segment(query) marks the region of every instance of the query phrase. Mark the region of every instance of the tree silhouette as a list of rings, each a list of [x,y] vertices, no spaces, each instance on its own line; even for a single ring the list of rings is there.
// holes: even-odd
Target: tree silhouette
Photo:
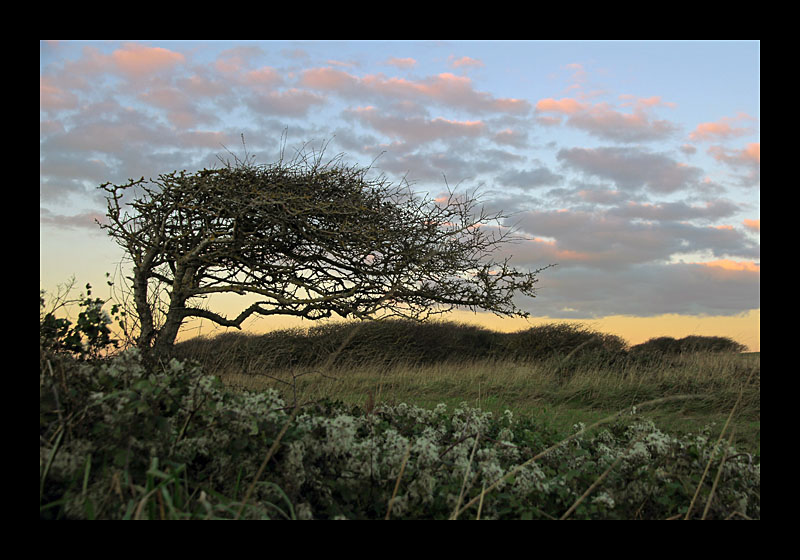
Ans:
[[[138,323],[137,347],[159,351],[170,350],[185,318],[206,318],[221,326],[239,328],[247,318],[256,315],[292,315],[314,320],[338,315],[347,318],[403,317],[421,320],[457,307],[488,310],[500,315],[528,316],[511,300],[517,292],[534,298],[535,275],[548,267],[527,273],[508,266],[508,259],[494,263],[490,257],[498,247],[514,239],[509,229],[501,227],[502,213],[488,215],[473,197],[456,195],[452,190],[444,200],[416,196],[405,182],[395,186],[382,177],[367,179],[368,168],[346,165],[339,156],[323,163],[324,149],[310,155],[300,149],[292,161],[257,166],[249,159],[226,162],[222,168],[163,174],[156,180],[134,179],[123,185],[105,183],[99,187],[106,191],[108,224],[100,224],[126,252],[134,267],[129,286]],[[204,298],[217,293],[256,294],[259,298],[233,318],[225,317],[201,305]],[[126,192],[134,193],[133,200],[124,204]]]

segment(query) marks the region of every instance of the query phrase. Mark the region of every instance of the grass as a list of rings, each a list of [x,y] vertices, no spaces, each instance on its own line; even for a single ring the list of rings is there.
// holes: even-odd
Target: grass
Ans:
[[[259,336],[238,336],[234,339],[197,339],[192,342],[190,356],[201,361],[206,372],[216,375],[230,388],[260,391],[269,388],[277,389],[289,403],[332,399],[363,407],[368,402],[393,404],[403,402],[429,408],[441,403],[455,406],[463,401],[497,415],[507,408],[517,415],[543,421],[565,432],[578,422],[590,423],[602,417],[640,402],[677,395],[692,395],[698,398],[666,403],[648,412],[660,428],[671,433],[696,432],[709,424],[723,425],[742,388],[742,399],[733,422],[736,429],[736,444],[755,454],[760,454],[760,353],[698,351],[665,355],[654,354],[651,359],[629,359],[609,365],[609,354],[566,355],[562,352],[536,359],[530,357],[449,359],[434,363],[413,363],[404,356],[392,361],[384,356],[377,363],[362,359],[354,363],[349,360],[346,346],[339,354],[344,357],[332,366],[274,366],[259,344]],[[451,323],[449,340],[454,340],[463,326]],[[576,329],[566,331],[559,327],[555,334],[587,333]],[[554,334],[540,327],[538,333],[543,337]],[[754,373],[749,385],[742,387],[750,373]],[[249,348],[250,354],[241,355],[242,348]],[[367,353],[359,346],[359,357]]]
[[[175,359],[147,361],[135,349],[104,360],[77,361],[42,348],[40,363],[40,518],[51,519],[645,519],[760,519],[760,354],[741,354],[733,341],[716,338],[661,339],[632,349],[619,338],[563,324],[507,335],[450,323],[425,325],[391,322],[380,324],[327,326],[307,332],[289,331],[262,336],[238,335],[188,341],[175,349]]]

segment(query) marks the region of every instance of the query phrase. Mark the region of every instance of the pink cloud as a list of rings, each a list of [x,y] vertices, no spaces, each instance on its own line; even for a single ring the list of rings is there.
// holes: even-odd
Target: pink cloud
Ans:
[[[739,113],[736,118],[724,117],[715,122],[710,122],[700,123],[693,132],[689,134],[689,138],[693,141],[706,141],[718,139],[725,139],[751,133],[754,129],[747,127],[735,127],[738,122],[755,119],[744,113]]]
[[[675,126],[665,120],[652,120],[646,111],[651,107],[666,104],[657,96],[645,99],[638,99],[631,96],[624,96],[633,99],[626,105],[635,105],[633,113],[623,113],[616,110],[606,103],[591,105],[583,103],[573,98],[563,98],[559,100],[548,98],[537,101],[536,110],[540,112],[558,113],[569,116],[567,123],[597,136],[624,142],[634,142],[666,138],[676,130]],[[557,124],[553,122],[544,122],[541,124]],[[547,117],[539,117],[540,121]]]
[[[625,142],[631,142],[651,140],[666,138],[676,130],[675,126],[665,120],[652,120],[643,109],[638,108],[629,114],[619,112],[604,103],[592,106],[589,110],[572,115],[568,123],[597,136]]]
[[[760,264],[750,261],[737,261],[725,259],[706,262],[696,263],[693,264],[699,264],[707,267],[718,268],[727,271],[739,271],[760,273]]]
[[[750,161],[756,164],[760,164],[760,142],[758,143],[751,143],[747,144],[746,148],[742,152],[741,157],[746,161]]]
[[[582,251],[560,248],[558,240],[536,237],[528,240],[531,243],[526,246],[521,247],[521,251],[515,251],[516,256],[529,259],[557,262],[562,265],[570,263],[589,263],[602,260],[604,257],[599,254],[594,254]]]
[[[648,98],[638,98],[635,96],[627,94],[623,94],[618,97],[625,102],[621,106],[631,106],[639,109],[643,109],[653,107],[664,106],[672,108],[676,107],[676,103],[662,101],[661,96],[652,96]]]
[[[760,219],[756,220],[746,219],[742,222],[747,229],[755,232],[760,233]]]
[[[185,61],[185,55],[159,47],[148,47],[136,44],[126,44],[123,48],[115,50],[111,55],[111,59],[118,69],[129,76],[138,77],[170,68]]]
[[[303,71],[300,81],[300,85],[316,89],[333,90],[345,90],[358,85],[360,79],[343,71],[328,67],[329,68],[316,68]]]
[[[385,63],[400,68],[406,69],[410,68],[416,65],[417,61],[414,59],[409,57],[405,58],[390,57]]]
[[[554,112],[568,114],[573,114],[585,110],[586,105],[579,102],[574,99],[568,98],[563,98],[560,100],[556,100],[552,98],[545,98],[536,103],[536,110],[544,112]]]
[[[494,140],[496,143],[519,147],[524,147],[526,143],[527,135],[521,132],[509,129],[504,129],[494,135]]]
[[[466,56],[460,58],[451,62],[452,67],[456,68],[461,67],[480,67],[485,65],[482,61]]]
[[[355,108],[349,112],[363,123],[390,137],[403,139],[403,141],[415,143],[427,142],[439,139],[459,137],[475,137],[485,132],[485,124],[481,121],[459,121],[439,117],[432,119],[427,119],[419,117],[402,117],[384,115],[372,106]]]
[[[262,85],[270,86],[278,84],[282,82],[282,79],[280,75],[274,68],[268,67],[263,67],[247,72],[244,77],[245,83],[257,85]]]
[[[218,71],[224,74],[235,73],[240,73],[247,65],[249,60],[257,56],[262,52],[260,48],[256,46],[240,46],[223,51],[214,63],[214,68]]]
[[[748,143],[744,149],[738,150],[733,150],[727,149],[721,146],[712,146],[708,149],[708,153],[718,161],[726,163],[733,166],[745,165],[746,166],[760,166],[760,142],[758,143]]]
[[[42,75],[40,78],[40,110],[53,110],[72,109],[78,107],[78,100],[76,95],[59,87],[52,79]]]
[[[562,124],[562,119],[563,118],[559,117],[539,116],[535,118],[535,121],[544,126],[556,126]]]
[[[530,106],[526,100],[510,98],[495,98],[488,93],[476,91],[470,78],[449,73],[443,73],[421,80],[411,80],[396,77],[388,78],[381,74],[373,74],[360,77],[332,68],[317,68],[304,71],[300,80],[300,85],[316,89],[331,90],[352,97],[371,97],[378,95],[397,101],[416,100],[432,100],[450,106],[464,108],[480,112],[492,111],[497,112],[520,113],[527,112]]]
[[[324,97],[311,92],[295,88],[291,88],[283,91],[273,91],[263,94],[259,94],[248,100],[248,106],[255,111],[266,114],[270,114],[300,116],[305,116],[312,105],[324,104]]]

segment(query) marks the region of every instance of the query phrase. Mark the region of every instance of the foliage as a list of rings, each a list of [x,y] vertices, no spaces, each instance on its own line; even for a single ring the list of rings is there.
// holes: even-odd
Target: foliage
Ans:
[[[648,418],[635,415],[615,422],[593,435],[576,425],[571,434],[558,434],[547,426],[506,412],[498,417],[463,403],[449,411],[443,403],[431,410],[405,404],[380,404],[368,410],[328,400],[292,411],[274,391],[230,393],[195,364],[174,359],[152,367],[143,365],[140,352],[134,348],[103,362],[49,361],[40,369],[40,517],[77,519],[188,518],[243,518],[383,519],[390,504],[392,519],[446,519],[469,501],[480,502],[460,513],[460,518],[505,519],[542,519],[566,516],[582,519],[659,519],[686,515],[690,504],[695,504],[689,516],[722,519],[734,516],[760,519],[760,464],[711,437],[710,430],[678,437],[662,434]],[[502,478],[481,500],[480,492]],[[579,499],[600,480],[586,499]]]
[[[657,354],[670,355],[697,352],[741,352],[747,350],[745,346],[727,337],[690,335],[679,339],[671,337],[659,337],[650,339],[643,343],[631,347],[631,353],[637,355]]]
[[[92,299],[91,285],[86,283],[86,294],[75,300],[65,300],[66,294],[57,297],[50,310],[46,311],[46,292],[40,289],[40,345],[43,350],[58,353],[66,353],[83,359],[96,358],[106,351],[119,348],[119,341],[112,338],[112,334],[109,325],[115,322],[124,327],[123,318],[125,314],[118,304],[112,304],[110,315],[101,308],[108,302],[99,298]],[[77,304],[82,309],[75,324],[67,318],[56,316],[56,311],[70,304]],[[74,280],[67,289],[71,289]]]
[[[449,362],[454,363],[488,359],[544,362],[548,360],[562,362],[574,366],[612,367],[619,370],[635,366],[662,367],[667,356],[679,357],[677,350],[668,354],[659,345],[661,340],[675,341],[675,348],[681,348],[684,355],[708,352],[740,352],[743,346],[727,338],[694,336],[678,341],[670,338],[656,339],[629,349],[626,341],[615,335],[597,332],[582,326],[568,323],[547,324],[516,332],[504,333],[462,323],[443,321],[419,322],[404,320],[332,323],[305,329],[297,328],[280,330],[258,335],[230,331],[213,337],[194,338],[177,344],[172,354],[179,358],[198,358],[213,371],[224,365],[279,370],[295,367],[315,367],[321,365],[332,352],[337,352],[336,364],[396,364],[425,365]]]
[[[621,352],[626,349],[627,343],[618,336],[593,331],[581,325],[566,323],[557,323],[538,326],[506,336],[505,349],[516,357],[522,359],[543,359],[555,356],[563,357],[575,355],[584,355],[601,352],[611,354]]]

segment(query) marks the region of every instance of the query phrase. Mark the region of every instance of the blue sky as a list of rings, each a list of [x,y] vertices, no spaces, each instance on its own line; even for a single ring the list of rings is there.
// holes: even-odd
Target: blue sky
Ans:
[[[277,160],[282,132],[288,131],[287,147],[329,142],[328,152],[365,165],[372,163],[392,180],[407,176],[417,190],[436,196],[449,184],[463,190],[478,187],[488,207],[509,212],[526,241],[506,249],[516,267],[533,268],[559,263],[541,274],[539,297],[519,302],[539,320],[579,320],[615,330],[630,341],[651,335],[719,334],[732,336],[756,349],[760,346],[760,50],[759,42],[397,41],[390,42],[42,41],[40,45],[40,285],[50,292],[74,274],[78,284],[103,285],[105,271],[113,272],[123,254],[94,223],[106,207],[96,185],[183,169],[190,171],[217,165],[226,148],[241,155],[241,134],[260,164]]]

